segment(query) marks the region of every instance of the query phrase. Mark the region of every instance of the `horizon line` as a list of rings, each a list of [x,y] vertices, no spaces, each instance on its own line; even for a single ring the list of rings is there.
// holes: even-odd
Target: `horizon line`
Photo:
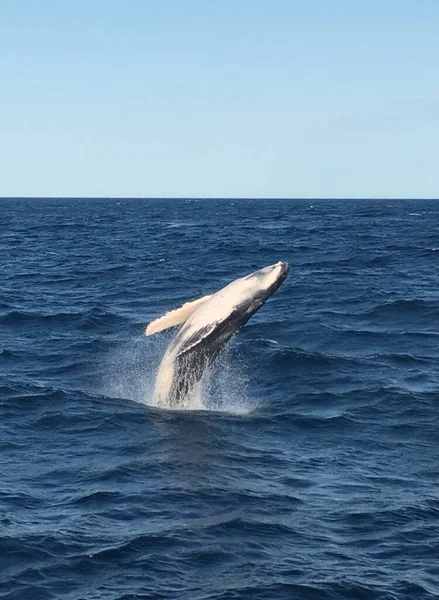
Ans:
[[[439,200],[439,197],[379,197],[375,196],[369,197],[337,196],[310,197],[306,196],[302,197],[286,196],[0,196],[0,201],[5,200],[227,200],[279,200],[302,201],[352,200],[394,201]]]

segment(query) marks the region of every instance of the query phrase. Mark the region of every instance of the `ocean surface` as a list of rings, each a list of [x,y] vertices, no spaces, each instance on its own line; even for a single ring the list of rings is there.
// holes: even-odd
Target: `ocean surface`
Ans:
[[[2,199],[0,211],[0,597],[10,600],[252,599],[387,600],[439,598],[439,201],[295,200],[230,200]],[[291,263],[289,278],[233,339],[212,369],[203,396],[203,410],[171,411],[150,406],[155,373],[173,331],[145,338],[146,323],[185,302],[215,291],[229,282],[280,260]]]

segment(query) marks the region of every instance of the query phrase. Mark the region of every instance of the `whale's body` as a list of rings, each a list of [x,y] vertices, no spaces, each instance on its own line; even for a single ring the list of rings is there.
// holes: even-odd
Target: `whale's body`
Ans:
[[[281,285],[287,276],[290,266],[282,261],[234,281],[214,294],[184,305],[180,308],[151,323],[146,330],[147,335],[177,324],[183,323],[177,334],[168,347],[161,362],[155,384],[154,401],[157,406],[175,408],[183,407],[194,385],[200,381],[211,363],[228,341],[249,319]]]

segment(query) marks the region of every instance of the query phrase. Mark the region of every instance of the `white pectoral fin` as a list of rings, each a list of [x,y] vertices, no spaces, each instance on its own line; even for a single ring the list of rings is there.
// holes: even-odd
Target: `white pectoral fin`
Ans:
[[[185,303],[180,307],[174,310],[168,312],[163,316],[151,322],[147,327],[144,334],[148,336],[156,333],[176,325],[183,323],[205,302],[212,296],[208,295],[193,301]]]

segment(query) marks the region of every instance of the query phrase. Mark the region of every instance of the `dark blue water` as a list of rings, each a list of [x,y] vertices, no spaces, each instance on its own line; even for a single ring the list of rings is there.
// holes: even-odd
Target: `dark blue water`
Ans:
[[[438,599],[439,595],[439,201],[377,201],[15,200],[0,200],[0,597],[13,600],[64,598],[71,600],[191,599]],[[145,338],[143,329],[150,320],[187,301],[214,291],[230,281],[281,259],[292,264],[289,279],[234,339],[213,370],[204,401],[206,410],[173,412],[149,407],[155,371],[172,333]]]

